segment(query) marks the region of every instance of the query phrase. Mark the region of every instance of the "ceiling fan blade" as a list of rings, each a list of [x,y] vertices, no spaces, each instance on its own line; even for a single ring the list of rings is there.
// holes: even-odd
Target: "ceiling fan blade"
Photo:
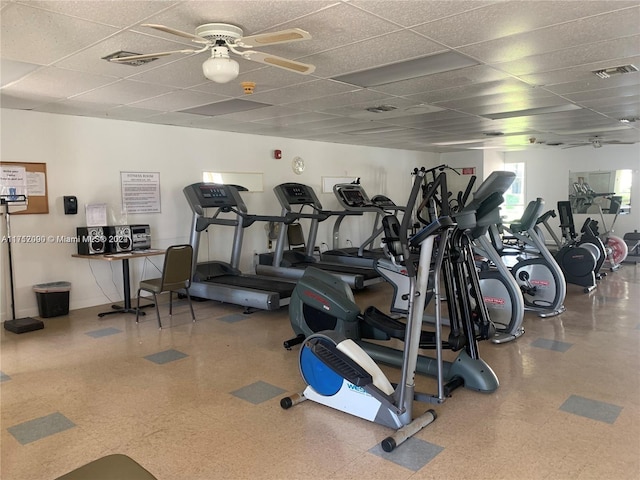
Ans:
[[[198,50],[184,49],[186,50],[181,50],[162,52],[150,54],[146,54],[134,55],[122,57],[116,57],[109,59],[112,62],[118,63],[125,62],[129,62],[133,61],[166,56],[176,53],[180,53],[187,54],[199,52]]]
[[[285,29],[286,30],[243,37],[236,41],[236,45],[249,48],[250,47],[255,47],[306,40],[311,39],[311,35],[307,32],[298,28]]]
[[[288,70],[297,73],[306,75],[312,73],[315,69],[314,65],[303,63],[277,56],[261,52],[253,51],[246,51],[241,53],[241,56],[245,59]]]
[[[193,42],[206,44],[210,43],[207,39],[193,34],[168,27],[163,25],[155,24],[140,24],[144,27],[148,27],[168,33],[190,39]]]

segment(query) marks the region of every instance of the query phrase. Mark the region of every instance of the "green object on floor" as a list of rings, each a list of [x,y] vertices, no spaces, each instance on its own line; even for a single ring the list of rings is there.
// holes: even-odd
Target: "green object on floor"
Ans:
[[[154,480],[158,479],[129,457],[121,454],[113,454],[97,459],[60,477],[57,480]]]

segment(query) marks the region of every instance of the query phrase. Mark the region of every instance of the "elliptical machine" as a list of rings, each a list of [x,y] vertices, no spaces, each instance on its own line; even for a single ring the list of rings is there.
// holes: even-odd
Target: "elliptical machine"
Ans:
[[[470,235],[474,242],[474,250],[489,258],[488,252],[495,254],[490,256],[493,263],[490,269],[489,262],[481,263],[479,278],[484,302],[496,329],[496,335],[491,339],[492,343],[500,344],[515,340],[525,333],[523,325],[525,310],[525,304],[522,292],[519,285],[504,262],[500,261],[487,235],[489,228],[500,221],[500,206],[504,200],[503,196],[515,179],[515,173],[506,171],[493,171],[474,193],[472,202],[466,207],[462,209],[459,215],[464,215],[467,209],[477,209],[474,229],[470,229]],[[458,215],[453,218],[458,219]]]
[[[321,331],[307,337],[300,351],[299,360],[301,374],[307,385],[304,391],[281,400],[281,406],[286,409],[308,399],[336,409],[399,430],[382,442],[383,451],[390,451],[435,420],[437,414],[430,410],[413,420],[413,400],[442,404],[446,399],[444,363],[442,357],[440,301],[440,273],[446,253],[449,234],[454,225],[449,217],[443,216],[428,225],[410,239],[407,234],[410,221],[408,215],[401,224],[387,221],[385,232],[399,228],[397,238],[384,240],[387,246],[398,261],[409,257],[411,248],[420,248],[418,268],[410,261],[404,262],[411,289],[406,294],[408,305],[408,314],[405,329],[402,359],[401,380],[395,389],[369,354],[355,342],[337,330]],[[421,337],[422,317],[427,302],[430,297],[436,298],[434,343],[437,357],[433,360],[439,391],[434,395],[415,394],[415,376]],[[409,204],[414,205],[419,189],[419,181],[424,174],[424,169],[416,177]],[[435,242],[439,236],[433,268],[433,280],[432,295],[429,281]],[[328,304],[304,291],[300,294],[320,302],[324,311],[332,310]],[[491,373],[497,389],[497,379],[489,367],[484,363],[485,368]],[[461,386],[462,380],[456,379],[455,383]]]
[[[289,308],[290,323],[297,336],[283,343],[289,349],[314,333],[326,329],[336,330],[353,340],[378,362],[400,367],[403,361],[402,352],[395,348],[368,341],[397,339],[406,342],[405,334],[406,326],[397,316],[409,317],[411,301],[410,295],[411,281],[410,269],[414,267],[415,253],[409,257],[400,246],[402,234],[406,237],[412,219],[406,214],[401,225],[395,216],[388,216],[383,219],[385,230],[383,244],[390,258],[377,260],[376,271],[394,287],[391,311],[397,318],[392,317],[370,305],[362,314],[348,288],[336,278],[314,269],[305,273],[294,289]],[[445,380],[454,382],[445,387],[450,391],[458,386],[456,378],[462,379],[466,388],[490,393],[497,388],[497,380],[489,367],[479,357],[477,340],[493,338],[495,331],[484,304],[470,246],[466,229],[454,228],[444,248],[445,256],[442,269],[443,282],[446,292],[450,331],[446,341],[438,342],[433,332],[423,331],[419,340],[420,348],[431,349],[446,348],[460,353],[454,362],[445,362]],[[417,372],[429,376],[439,376],[433,358],[423,355],[417,355]],[[432,299],[435,280],[435,274],[426,291],[425,306]],[[468,214],[463,221],[470,222]],[[445,181],[443,172],[439,178]]]

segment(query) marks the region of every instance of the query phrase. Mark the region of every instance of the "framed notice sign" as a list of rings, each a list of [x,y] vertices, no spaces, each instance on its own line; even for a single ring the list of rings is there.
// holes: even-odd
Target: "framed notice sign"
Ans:
[[[9,198],[16,195],[25,195],[27,198],[27,204],[24,210],[12,212],[15,214],[48,214],[49,212],[46,170],[46,163],[28,162],[0,162],[0,195]]]
[[[160,188],[160,172],[121,172],[121,183],[122,205],[123,213],[161,213]]]

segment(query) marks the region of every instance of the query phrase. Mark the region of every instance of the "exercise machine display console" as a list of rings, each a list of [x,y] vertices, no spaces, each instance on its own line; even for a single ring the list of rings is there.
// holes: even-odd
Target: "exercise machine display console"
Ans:
[[[193,280],[190,290],[193,296],[244,306],[248,309],[275,310],[288,304],[292,291],[295,286],[292,282],[276,281],[273,278],[242,274],[239,267],[244,229],[256,222],[275,222],[282,223],[292,220],[286,217],[248,214],[246,206],[239,192],[245,188],[239,186],[208,183],[190,184],[182,190],[193,212],[190,242],[194,250],[194,255],[192,268]],[[197,259],[201,233],[211,225],[234,227],[234,236],[230,262],[218,261],[219,260],[198,263]]]
[[[371,235],[358,247],[340,247],[340,230],[343,220],[347,217],[343,215],[337,217],[333,228],[333,244],[332,249],[322,253],[322,259],[329,262],[374,269],[376,260],[387,258],[385,254],[381,248],[374,248],[374,241],[381,236],[383,229],[380,222],[384,216],[389,214],[396,215],[400,212],[404,212],[406,208],[398,206],[390,199],[383,195],[376,195],[371,200],[360,183],[351,183],[349,184],[338,184],[333,187],[334,194],[342,207],[352,214],[376,213]]]
[[[314,255],[319,223],[332,216],[341,215],[362,214],[342,211],[337,212],[324,210],[314,191],[310,186],[291,182],[274,186],[274,192],[282,208],[281,216],[289,218],[293,218],[297,221],[303,219],[310,220],[304,251],[286,249],[288,224],[284,224],[278,235],[275,252],[264,253],[259,256],[259,263],[256,267],[256,273],[288,279],[297,280],[302,277],[305,268],[311,266],[328,271],[339,277],[353,289],[358,290],[383,280],[373,269],[370,269],[318,260]],[[306,206],[308,211],[302,211]]]

